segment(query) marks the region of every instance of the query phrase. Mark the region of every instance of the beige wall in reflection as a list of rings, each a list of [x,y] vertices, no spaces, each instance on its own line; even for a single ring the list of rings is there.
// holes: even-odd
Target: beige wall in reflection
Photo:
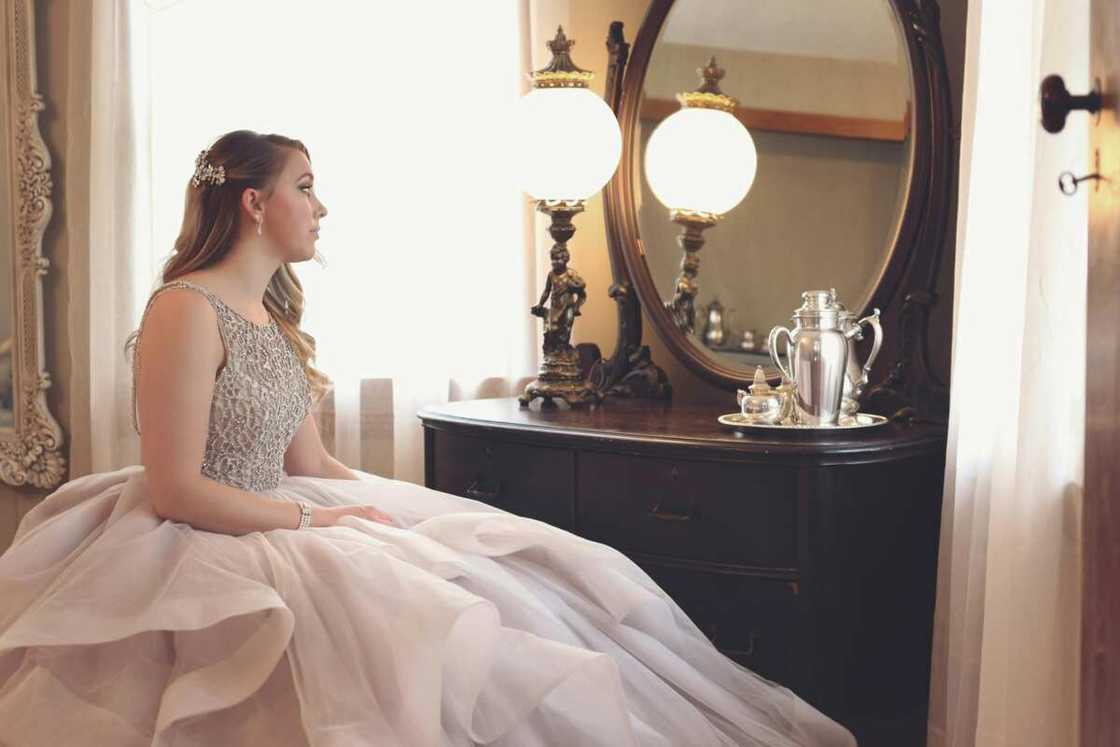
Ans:
[[[645,97],[674,100],[676,93],[697,89],[701,81],[697,71],[714,53],[718,65],[726,71],[719,85],[724,94],[737,98],[743,107],[900,121],[905,114],[910,92],[908,65],[865,60],[841,59],[737,50],[722,50],[699,46],[658,42],[651,59],[645,82]]]

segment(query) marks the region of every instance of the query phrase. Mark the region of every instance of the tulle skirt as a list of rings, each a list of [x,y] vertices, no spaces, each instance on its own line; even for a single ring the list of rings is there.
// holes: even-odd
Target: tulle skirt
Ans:
[[[11,547],[0,558],[0,744],[16,747],[43,745],[285,746],[570,745],[685,745],[854,746],[852,735],[786,689],[760,677],[720,654],[672,600],[640,568],[612,548],[478,502],[361,472],[359,481],[287,476],[270,496],[325,505],[371,503],[397,519],[399,528],[348,516],[339,526],[228,536],[161,519],[151,509],[143,466],[73,479],[26,515]]]

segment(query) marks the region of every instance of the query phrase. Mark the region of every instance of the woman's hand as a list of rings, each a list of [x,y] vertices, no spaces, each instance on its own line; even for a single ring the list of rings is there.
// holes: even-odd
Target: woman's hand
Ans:
[[[399,526],[390,516],[370,505],[341,505],[330,507],[313,507],[312,512],[312,526],[335,526],[343,517],[351,515],[392,526]]]

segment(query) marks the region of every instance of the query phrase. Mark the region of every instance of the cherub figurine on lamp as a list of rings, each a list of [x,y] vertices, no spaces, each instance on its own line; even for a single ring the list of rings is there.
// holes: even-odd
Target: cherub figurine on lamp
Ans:
[[[586,199],[602,188],[615,171],[621,151],[621,136],[615,116],[602,98],[587,89],[594,74],[576,67],[568,54],[573,44],[559,27],[556,37],[547,44],[553,56],[548,66],[530,74],[534,89],[521,99],[517,134],[522,143],[518,155],[521,164],[523,188],[536,200],[537,210],[551,217],[549,232],[554,242],[550,252],[551,266],[540,301],[530,312],[544,320],[543,358],[538,376],[519,398],[522,406],[528,406],[534,399],[542,398],[542,406],[554,406],[553,399],[562,399],[572,406],[598,401],[601,396],[580,375],[578,354],[571,342],[573,323],[587,297],[586,284],[568,263],[570,257],[566,244],[575,231],[571,218],[584,210]]]
[[[599,400],[599,395],[582,377],[579,368],[579,355],[570,342],[574,321],[587,296],[585,283],[575,270],[567,266],[570,256],[565,242],[575,232],[571,222],[572,216],[583,210],[583,204],[555,204],[540,200],[538,210],[552,216],[550,233],[555,243],[550,252],[552,268],[546,278],[545,287],[538,304],[531,308],[531,313],[544,319],[543,359],[537,380],[530,384],[520,398],[521,405],[526,406],[537,396],[543,399],[542,406],[551,406],[553,398],[563,399],[571,406]]]
[[[562,353],[572,349],[570,343],[571,332],[575,317],[580,315],[579,309],[586,300],[586,292],[585,283],[575,270],[567,267],[569,256],[567,249],[561,244],[557,244],[551,252],[552,268],[546,279],[546,285],[538,305],[532,307],[531,312],[545,320],[544,345],[544,352]],[[548,306],[543,305],[549,299]]]

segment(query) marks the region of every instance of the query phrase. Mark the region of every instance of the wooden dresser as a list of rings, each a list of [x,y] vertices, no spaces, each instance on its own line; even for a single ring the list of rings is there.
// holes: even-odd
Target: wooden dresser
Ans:
[[[757,673],[786,685],[856,732],[862,746],[921,744],[925,721],[945,445],[944,426],[896,424],[823,436],[795,433],[742,436],[717,424],[718,408],[613,400],[592,409],[525,410],[513,398],[459,402],[426,409],[419,414],[425,433],[425,476],[428,487],[479,500],[619,548],[650,574],[724,653]]]

